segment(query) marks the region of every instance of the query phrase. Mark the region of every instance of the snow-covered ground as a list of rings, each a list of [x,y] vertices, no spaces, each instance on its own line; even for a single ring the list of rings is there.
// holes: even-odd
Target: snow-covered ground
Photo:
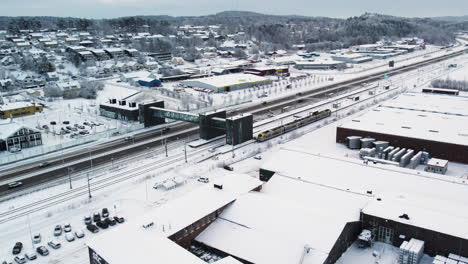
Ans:
[[[112,215],[124,216],[129,221],[147,210],[160,205],[204,184],[196,180],[199,175],[212,179],[231,173],[221,168],[225,164],[232,164],[236,173],[246,173],[254,177],[258,177],[258,170],[264,160],[274,154],[276,150],[282,146],[292,146],[299,145],[316,149],[324,152],[355,157],[357,152],[348,150],[343,146],[335,143],[334,133],[336,125],[353,116],[345,117],[349,114],[360,110],[361,106],[357,105],[344,112],[339,112],[338,118],[345,118],[332,123],[326,120],[303,128],[283,137],[279,137],[262,144],[249,144],[241,149],[234,150],[234,156],[229,148],[221,147],[214,153],[210,153],[207,148],[190,158],[188,164],[184,164],[183,147],[176,148],[170,156],[178,161],[159,168],[150,167],[162,161],[165,156],[161,153],[135,163],[126,164],[117,169],[110,170],[101,176],[91,175],[92,181],[97,181],[108,177],[136,173],[137,175],[130,179],[99,190],[93,190],[91,199],[84,195],[50,207],[39,212],[24,216],[11,222],[0,224],[0,260],[12,260],[11,249],[15,241],[22,241],[25,245],[26,252],[32,250],[33,246],[30,240],[30,233],[40,232],[44,238],[41,245],[53,238],[52,232],[54,225],[70,222],[74,228],[84,229],[82,218],[105,207],[109,208]],[[66,242],[62,235],[59,239],[63,246],[60,250],[51,250],[51,255],[47,257],[39,257],[39,261],[46,261],[50,263],[82,264],[87,263],[88,253],[84,244],[91,237],[101,235],[107,231],[102,231],[97,234],[92,234],[85,230],[86,238],[72,242]],[[431,79],[448,72],[445,62],[440,65],[430,66],[418,71],[392,79],[393,84],[409,88],[415,85],[426,85]],[[63,185],[53,187],[1,203],[1,212],[7,212],[16,208],[68,191],[68,183],[64,181]],[[374,263],[375,259],[367,251],[357,252],[351,248],[339,263]],[[181,177],[187,180],[184,184],[169,190],[151,188],[156,184],[177,177]],[[386,253],[381,255],[381,260],[394,259],[394,249],[382,244]],[[73,188],[83,188],[86,192],[87,178],[73,180]],[[261,151],[263,161],[251,158]],[[458,61],[467,60],[466,55],[453,60]],[[457,166],[457,170],[463,171],[462,165]],[[145,166],[151,168],[150,172],[144,170]],[[364,102],[364,108],[371,106]],[[306,82],[303,89],[309,88]],[[207,157],[217,154],[213,159]],[[189,154],[197,151],[190,149]],[[109,229],[119,228],[118,225]],[[304,137],[300,135],[307,133]]]

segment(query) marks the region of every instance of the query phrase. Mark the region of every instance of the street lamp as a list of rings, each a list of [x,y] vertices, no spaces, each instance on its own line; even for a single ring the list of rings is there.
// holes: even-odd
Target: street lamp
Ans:
[[[92,198],[90,184],[89,171],[87,174],[87,180],[88,192],[90,200]]]
[[[69,167],[67,167],[68,173],[69,183],[70,189],[74,189],[72,187],[71,172],[74,170]]]

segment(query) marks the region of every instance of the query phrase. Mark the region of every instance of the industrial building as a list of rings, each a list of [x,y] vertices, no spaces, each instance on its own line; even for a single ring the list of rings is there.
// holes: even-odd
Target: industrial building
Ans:
[[[259,76],[263,76],[281,74],[285,74],[289,73],[289,69],[286,67],[276,67],[278,68],[272,67],[259,67],[257,68],[252,68],[246,69],[245,68],[244,73],[249,74],[251,74]]]
[[[468,232],[463,228],[468,221],[468,212],[459,210],[468,204],[468,184],[461,179],[455,177],[448,179],[441,175],[378,164],[366,164],[358,160],[312,152],[301,148],[283,148],[260,168],[260,178],[267,182],[261,192],[270,192],[269,184],[281,178],[283,183],[277,185],[276,191],[282,194],[285,199],[297,196],[298,201],[304,201],[305,208],[319,207],[321,211],[316,213],[322,221],[307,225],[309,230],[316,226],[317,237],[323,238],[328,226],[328,222],[342,218],[342,227],[345,221],[349,223],[358,222],[357,228],[334,233],[337,242],[348,240],[343,234],[356,234],[362,229],[367,229],[373,232],[377,240],[399,247],[403,242],[415,238],[425,242],[424,252],[430,256],[454,254],[468,257]],[[337,251],[326,251],[334,254],[325,262],[315,263],[332,263],[344,247],[338,247]],[[278,225],[290,229],[296,227],[296,219],[291,217],[289,221]],[[295,182],[297,187],[293,187],[283,184],[287,181]],[[321,242],[307,244],[313,248],[319,248]],[[308,188],[322,188],[322,192],[304,190]],[[355,216],[347,219],[342,216],[354,212]],[[237,219],[226,218],[236,223],[245,224]],[[229,237],[221,236],[222,240],[228,240],[225,244],[229,245]],[[338,193],[349,196],[342,199]],[[262,214],[269,211],[261,208]],[[327,207],[323,206],[325,200]],[[221,219],[226,219],[223,214]],[[335,223],[334,228],[339,228]]]
[[[346,54],[336,55],[332,55],[331,58],[336,61],[341,61],[346,63],[357,64],[368,62],[373,60],[372,57],[371,57],[366,54],[363,54],[353,53],[351,54]]]
[[[43,110],[43,106],[35,103],[33,102],[12,102],[8,103],[0,104],[0,119],[4,119],[21,117],[30,115],[34,115],[37,112],[42,112]]]
[[[225,208],[235,202],[238,197],[251,191],[258,191],[262,185],[260,181],[248,175],[239,174],[226,176],[211,183],[201,187],[183,196],[152,210],[119,228],[110,231],[93,239],[87,243],[91,264],[117,264],[140,263],[150,263],[154,262],[163,263],[192,264],[207,264],[186,250],[190,245],[195,237],[215,221]],[[240,263],[229,258],[234,263]],[[218,263],[226,263],[224,260]]]
[[[114,119],[122,120],[127,121],[139,121],[139,108],[136,102],[128,102],[125,99],[121,100],[114,99],[109,99],[109,101],[105,103],[100,104],[100,115]]]
[[[216,92],[226,92],[238,90],[258,86],[267,85],[272,83],[272,80],[263,77],[250,74],[236,73],[238,74],[230,74],[219,76],[215,76],[197,79],[193,79],[181,81],[182,84],[191,87],[197,88],[206,89]]]
[[[352,136],[368,137],[387,142],[391,145],[412,149],[412,150],[429,152],[434,157],[457,162],[468,163],[468,133],[468,117],[467,98],[458,96],[416,93],[406,93],[393,100],[383,103],[378,107],[337,127],[336,142],[345,143],[347,137]]]
[[[316,61],[296,61],[295,65],[294,66],[295,68],[300,70],[315,69],[323,70],[338,69],[342,69],[346,68],[346,62],[329,60],[331,61],[325,60],[318,60]]]

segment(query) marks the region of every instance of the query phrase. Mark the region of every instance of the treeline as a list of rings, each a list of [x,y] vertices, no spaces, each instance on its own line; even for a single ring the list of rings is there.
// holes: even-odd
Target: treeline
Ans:
[[[260,45],[266,43],[275,47],[290,48],[293,44],[304,43],[312,49],[331,49],[374,42],[384,38],[392,40],[404,37],[419,37],[425,39],[427,43],[442,45],[454,42],[456,31],[468,29],[468,22],[464,21],[456,22],[432,19],[404,18],[367,13],[363,15],[346,19],[339,19],[319,17],[281,16],[265,15],[249,12],[224,12],[215,15],[194,17],[146,16],[127,17],[111,19],[90,19],[47,17],[0,17],[0,29],[5,29],[12,33],[16,33],[23,29],[57,29],[75,28],[80,31],[89,31],[97,35],[105,35],[119,33],[132,33],[148,31],[153,34],[176,35],[178,26],[187,24],[194,25],[220,25],[218,33],[224,35],[245,32],[245,40],[252,40]],[[163,45],[167,43],[158,43],[147,45],[139,43],[146,50],[154,50],[157,44]],[[182,46],[196,45],[200,43],[191,42]]]
[[[465,81],[453,80],[449,78],[445,79],[438,79],[434,80],[431,82],[431,86],[435,88],[439,88],[452,89],[462,91],[468,91],[468,81],[464,80]]]

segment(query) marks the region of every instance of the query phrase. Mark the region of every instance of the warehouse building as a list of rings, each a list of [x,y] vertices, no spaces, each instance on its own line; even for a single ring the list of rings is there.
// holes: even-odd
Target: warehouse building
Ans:
[[[251,74],[259,76],[263,76],[281,74],[285,74],[289,73],[289,68],[285,67],[279,67],[275,68],[269,67],[259,67],[255,68],[251,68],[244,70],[244,73],[249,74]]]
[[[11,103],[0,104],[0,119],[4,119],[21,117],[30,115],[34,115],[37,112],[42,112],[43,110],[43,106],[35,103],[33,102],[9,102]]]
[[[365,54],[351,53],[353,54],[347,54],[335,55],[331,56],[332,59],[336,61],[341,61],[347,63],[354,64],[358,64],[368,62],[373,60],[372,57],[369,56]]]
[[[304,186],[293,188],[283,183],[276,188],[276,192],[282,192],[285,198],[300,194],[300,188],[311,188],[305,186],[319,186],[330,191],[318,193],[316,199],[310,201],[304,200],[307,208],[318,206],[325,212],[335,208],[337,216],[342,217],[339,212],[344,207],[346,212],[355,210],[356,217],[345,221],[359,221],[359,228],[372,230],[377,240],[399,247],[403,241],[407,241],[413,238],[425,241],[425,253],[433,257],[437,254],[446,256],[450,253],[468,257],[468,232],[465,227],[468,222],[468,211],[459,209],[465,207],[468,202],[468,184],[461,179],[453,177],[449,179],[441,175],[378,164],[365,164],[358,160],[312,152],[301,148],[282,149],[260,168],[260,178],[269,182],[264,185],[262,193],[268,192],[270,182],[283,178],[303,183]],[[318,214],[322,218],[321,225],[326,226],[316,232],[326,231],[327,222],[336,219]],[[364,197],[366,201],[362,207],[360,202],[351,203],[353,195]],[[305,192],[304,197],[298,196],[299,200],[306,199],[307,195],[316,196],[315,191]],[[336,190],[350,195],[342,199],[337,198]],[[295,222],[285,226],[290,229],[295,226]],[[346,241],[344,237],[338,236],[337,241]],[[327,203],[327,209],[323,205],[324,199]],[[338,253],[333,251],[333,260]],[[310,243],[311,247],[317,246]],[[321,237],[321,233],[316,233]]]
[[[455,96],[417,93],[406,93],[393,100],[383,103],[378,107],[360,116],[354,118],[350,121],[337,127],[336,142],[345,143],[347,136],[355,136],[368,137],[389,142],[392,145],[412,149],[416,151],[427,151],[434,157],[457,162],[468,163],[468,117],[467,98]]]
[[[186,250],[190,245],[195,237],[213,223],[225,208],[234,202],[240,195],[261,189],[262,183],[258,180],[248,175],[238,174],[223,177],[201,187],[185,195],[150,211],[135,220],[95,238],[87,243],[91,264],[98,264],[161,263],[194,264],[207,264]]]
[[[322,70],[343,69],[347,68],[346,67],[346,62],[338,61],[319,60],[315,61],[296,61],[296,63],[294,66],[296,69],[303,70],[311,69],[316,70],[314,69]]]
[[[181,81],[181,83],[190,87],[206,89],[216,92],[227,92],[244,89],[257,86],[261,86],[265,85],[272,84],[272,80],[263,77],[250,74],[236,73],[238,74],[230,74],[219,76],[215,76],[197,79],[194,79]]]

